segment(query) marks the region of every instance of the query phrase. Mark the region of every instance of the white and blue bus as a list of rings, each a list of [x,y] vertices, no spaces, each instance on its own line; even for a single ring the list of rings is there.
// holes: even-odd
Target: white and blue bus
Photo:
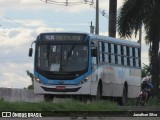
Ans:
[[[35,77],[34,82],[34,91],[36,94],[40,94],[44,95],[45,100],[51,100],[55,96],[63,96],[70,95],[74,97],[86,97],[91,96],[97,99],[104,97],[114,97],[119,98],[122,104],[129,98],[134,98],[138,96],[140,92],[141,80],[141,72],[140,45],[139,43],[127,40],[123,40],[109,37],[91,34],[85,33],[62,33],[57,32],[53,33],[41,33],[37,38],[35,42],[34,74]],[[30,48],[29,56],[32,56],[32,48]]]

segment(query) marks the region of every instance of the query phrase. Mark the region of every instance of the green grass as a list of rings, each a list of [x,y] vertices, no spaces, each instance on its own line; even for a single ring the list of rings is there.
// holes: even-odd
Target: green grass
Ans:
[[[148,106],[160,106],[160,101],[158,99],[154,97],[154,98],[151,97],[148,102],[147,105]]]
[[[136,103],[136,99],[134,98],[130,98],[126,101],[128,102],[124,105],[127,106],[135,106]]]
[[[110,101],[103,101],[87,103],[80,102],[71,100],[72,101],[68,101],[60,103],[41,102],[32,103],[30,102],[6,102],[2,100],[0,100],[0,110],[7,111],[118,111],[119,109],[117,103]]]

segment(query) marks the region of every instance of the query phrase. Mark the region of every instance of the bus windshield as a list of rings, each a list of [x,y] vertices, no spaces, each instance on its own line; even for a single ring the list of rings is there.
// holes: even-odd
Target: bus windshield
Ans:
[[[67,45],[61,44],[51,44],[47,45],[47,44],[45,45],[37,45],[37,53],[38,53],[36,57],[36,68],[40,70],[41,71],[45,71],[59,73],[75,72],[82,71],[87,69],[88,61],[88,48],[86,44],[71,44]]]

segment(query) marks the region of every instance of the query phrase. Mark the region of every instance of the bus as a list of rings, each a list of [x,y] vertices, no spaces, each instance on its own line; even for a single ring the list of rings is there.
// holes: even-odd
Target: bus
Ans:
[[[126,102],[127,98],[135,98],[139,95],[141,87],[141,53],[140,44],[129,40],[125,40],[104,36],[87,33],[54,32],[52,33],[41,33],[34,42],[35,44],[34,72],[34,90],[35,94],[39,94],[44,95],[44,100],[52,100],[56,96],[70,96],[82,98],[93,97],[97,100],[99,100],[103,97],[113,97],[117,98],[122,105]],[[32,56],[32,46],[29,50],[29,56]]]

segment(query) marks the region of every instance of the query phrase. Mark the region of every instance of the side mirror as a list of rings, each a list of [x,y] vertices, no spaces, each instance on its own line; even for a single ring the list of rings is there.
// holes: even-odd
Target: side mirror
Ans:
[[[29,57],[32,57],[33,49],[31,47],[29,50]]]

